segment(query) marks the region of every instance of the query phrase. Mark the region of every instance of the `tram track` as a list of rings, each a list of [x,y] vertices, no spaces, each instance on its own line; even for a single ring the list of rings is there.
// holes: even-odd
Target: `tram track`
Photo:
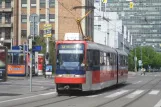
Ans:
[[[55,97],[50,97],[37,100],[30,101],[18,104],[13,104],[12,107],[16,107],[22,106],[30,104],[36,105],[33,107],[39,107],[46,106],[52,104],[54,104],[66,101],[74,99],[81,97],[82,96],[67,96],[69,98],[64,98],[65,96],[53,96]],[[38,102],[45,102],[43,103],[45,104],[42,103],[42,104]],[[6,107],[10,107],[12,106],[4,106]]]
[[[101,107],[109,104],[115,101],[120,99],[125,96],[126,96],[131,93],[135,92],[137,90],[142,88],[151,82],[157,80],[155,79],[159,79],[155,77],[154,78],[144,84],[137,88],[132,91],[125,94],[121,95],[118,97],[108,101],[95,106],[93,107]],[[120,107],[127,107],[133,103],[141,98],[154,88],[161,80],[161,79],[156,83],[146,92],[142,95],[138,97],[138,98],[131,101]]]

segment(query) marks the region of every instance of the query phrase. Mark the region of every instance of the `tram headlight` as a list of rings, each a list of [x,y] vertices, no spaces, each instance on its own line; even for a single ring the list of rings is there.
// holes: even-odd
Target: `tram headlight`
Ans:
[[[64,75],[57,75],[57,77],[62,77]]]

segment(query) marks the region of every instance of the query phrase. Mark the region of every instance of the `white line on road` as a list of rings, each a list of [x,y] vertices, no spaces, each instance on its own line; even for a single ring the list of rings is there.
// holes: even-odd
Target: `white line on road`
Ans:
[[[145,91],[143,90],[138,90],[126,96],[126,98],[133,98],[138,95],[142,93],[143,92]]]
[[[103,95],[101,94],[96,95],[86,96],[87,97],[91,97],[91,98]]]
[[[56,92],[49,92],[51,93],[40,94],[41,95],[49,95],[56,94]]]
[[[129,91],[130,90],[123,90],[119,92],[116,92],[116,93],[106,96],[104,97],[106,98],[112,98],[120,95],[125,93]]]
[[[155,107],[161,107],[161,100],[154,106]]]
[[[26,99],[37,97],[44,95],[50,95],[55,93],[57,92],[49,92],[51,93],[46,93],[32,96],[25,97],[13,99],[8,100],[0,101],[0,104],[3,103],[15,101]]]
[[[142,83],[141,82],[143,81],[139,81],[135,83],[134,84]]]
[[[152,91],[148,93],[151,95],[156,95],[161,91],[157,90],[152,90]]]

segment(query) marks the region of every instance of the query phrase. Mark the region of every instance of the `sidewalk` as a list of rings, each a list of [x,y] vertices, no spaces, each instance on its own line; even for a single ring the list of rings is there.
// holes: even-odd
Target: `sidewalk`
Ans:
[[[23,96],[34,95],[40,94],[42,93],[55,92],[55,86],[53,77],[51,78],[37,77],[33,77],[32,80],[32,92],[30,92],[30,78],[22,77],[17,77],[19,78],[15,77],[9,77],[7,81],[5,82],[0,82],[0,100],[5,99],[10,99]]]

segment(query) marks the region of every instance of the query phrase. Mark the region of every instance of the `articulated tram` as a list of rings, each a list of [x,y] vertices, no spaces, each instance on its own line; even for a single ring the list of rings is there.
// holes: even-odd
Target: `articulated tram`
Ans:
[[[124,52],[120,50],[114,49],[107,46],[88,41],[71,40],[68,40],[64,41],[57,41],[56,46],[57,55],[56,64],[56,72],[55,77],[56,89],[58,93],[59,94],[67,90],[71,90],[90,91],[99,90],[110,86],[126,82],[128,75],[128,66],[127,57],[128,55]]]

